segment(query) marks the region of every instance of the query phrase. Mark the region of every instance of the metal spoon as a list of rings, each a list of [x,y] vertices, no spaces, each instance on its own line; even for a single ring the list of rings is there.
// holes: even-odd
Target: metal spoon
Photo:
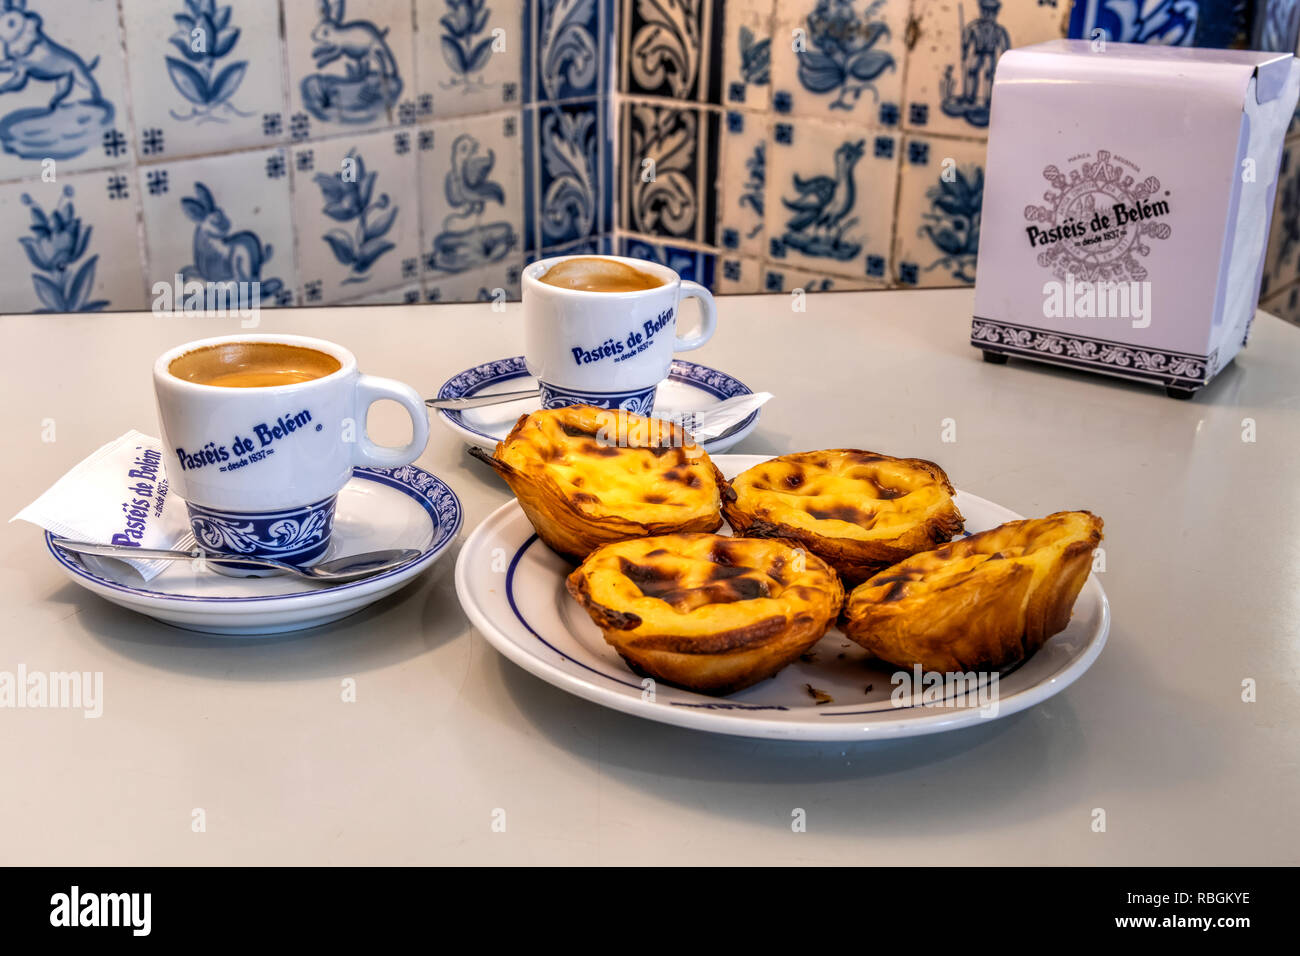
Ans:
[[[425,399],[426,406],[438,410],[463,410],[493,405],[540,396],[540,389],[533,389],[466,397],[429,399]]]
[[[309,567],[300,567],[273,559],[247,556],[209,553],[197,548],[190,551],[137,548],[115,545],[73,541],[55,537],[52,542],[59,547],[71,552],[117,558],[173,560],[202,560],[215,562],[232,561],[277,569],[302,579],[328,583],[342,583],[367,578],[402,565],[423,553],[415,549],[389,549],[369,552],[337,558]]]

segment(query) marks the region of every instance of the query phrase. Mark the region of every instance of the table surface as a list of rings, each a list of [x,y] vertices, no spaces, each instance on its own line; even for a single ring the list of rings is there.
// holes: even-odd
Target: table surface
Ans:
[[[506,661],[468,625],[453,592],[453,552],[407,589],[333,626],[276,639],[217,639],[172,628],[112,605],[70,583],[46,554],[36,527],[0,523],[0,671],[103,671],[103,717],[62,710],[0,710],[0,864],[834,863],[855,864],[989,863],[1112,864],[1299,863],[1300,643],[1300,329],[1261,314],[1250,347],[1192,402],[1172,401],[1157,389],[1026,363],[987,365],[968,343],[970,291],[815,294],[797,314],[786,296],[723,298],[716,339],[692,356],[777,395],[738,452],[769,454],[847,445],[940,461],[959,486],[1027,515],[1087,507],[1106,519],[1104,584],[1114,611],[1108,646],[1089,672],[1064,692],[1031,710],[961,731],[897,741],[847,745],[748,740],[677,729],[606,710],[557,690]],[[142,316],[4,318],[0,484],[11,516],[93,449],[131,428],[157,434],[149,372],[154,355],[186,340],[241,331],[236,320]],[[518,305],[268,311],[258,330],[312,334],[346,344],[370,373],[403,379],[429,395],[454,371],[522,350]],[[505,487],[436,421],[420,464],[451,483],[466,507],[465,536],[509,495]],[[403,412],[379,405],[371,423],[380,440],[400,440]],[[356,679],[356,703],[341,701],[343,679]],[[792,832],[793,809],[806,811],[806,832]],[[943,442],[944,419],[954,420],[956,442]],[[1242,701],[1246,680],[1255,682],[1257,702]],[[207,829],[193,832],[194,810],[203,809]]]

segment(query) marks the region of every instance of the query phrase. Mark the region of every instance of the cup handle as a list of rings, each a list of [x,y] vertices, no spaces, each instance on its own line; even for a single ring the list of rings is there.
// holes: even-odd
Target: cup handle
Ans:
[[[356,420],[360,427],[354,454],[354,465],[383,468],[396,467],[411,463],[421,455],[427,444],[429,428],[427,413],[422,398],[413,388],[397,381],[364,375],[359,376],[355,388]],[[367,414],[372,403],[386,399],[396,401],[405,408],[411,419],[413,431],[412,440],[403,447],[380,446],[371,440],[365,427]]]
[[[716,304],[712,295],[705,287],[693,281],[682,280],[679,300],[679,309],[681,301],[690,298],[695,298],[700,302],[702,319],[701,328],[692,335],[675,337],[674,350],[676,352],[698,349],[708,342],[716,330],[717,318]]]

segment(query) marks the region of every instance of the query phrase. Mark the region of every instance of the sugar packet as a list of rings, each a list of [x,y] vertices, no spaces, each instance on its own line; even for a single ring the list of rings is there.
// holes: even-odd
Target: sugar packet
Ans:
[[[67,473],[35,501],[9,520],[25,520],[60,536],[80,541],[148,548],[186,550],[193,548],[195,543],[184,502],[170,492],[164,469],[160,440],[133,430],[99,448]],[[160,560],[122,559],[148,582],[171,563]],[[94,567],[117,559],[82,556],[87,565]]]

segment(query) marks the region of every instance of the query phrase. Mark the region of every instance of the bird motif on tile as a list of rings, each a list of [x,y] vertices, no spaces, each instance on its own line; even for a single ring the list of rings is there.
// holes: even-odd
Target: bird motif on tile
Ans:
[[[489,148],[484,156],[479,154],[480,142],[470,134],[460,134],[453,143],[451,153],[451,167],[445,179],[445,194],[450,204],[458,209],[464,208],[466,215],[481,215],[489,199],[503,205],[506,198],[501,186],[489,178],[495,162],[495,152]]]
[[[786,224],[791,231],[801,232],[811,226],[818,231],[832,231],[854,208],[856,192],[852,174],[855,166],[864,153],[864,140],[843,143],[835,152],[835,172],[833,176],[823,175],[804,178],[795,173],[793,183],[798,196],[793,199],[782,198],[783,204],[796,213]]]

